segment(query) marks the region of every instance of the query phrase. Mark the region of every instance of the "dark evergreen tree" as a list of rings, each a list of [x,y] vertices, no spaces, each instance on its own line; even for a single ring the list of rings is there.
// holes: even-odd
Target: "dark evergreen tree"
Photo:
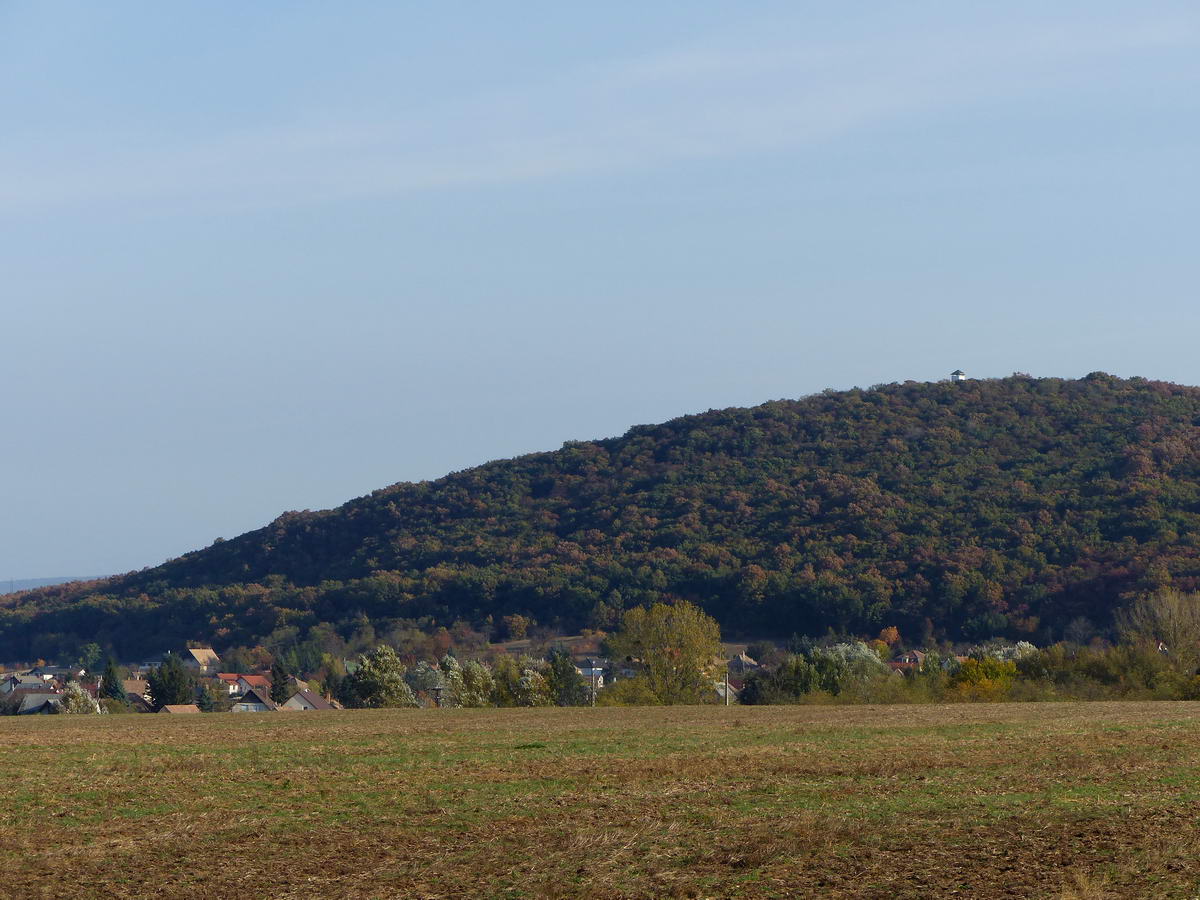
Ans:
[[[288,683],[288,672],[281,660],[277,657],[271,666],[270,675],[271,684],[270,693],[270,699],[278,704],[285,703],[291,696]]]
[[[149,690],[153,706],[157,710],[167,705],[189,704],[195,701],[195,687],[191,676],[185,668],[178,656],[170,653],[159,667],[148,674]]]
[[[564,648],[553,648],[550,653],[548,659],[549,666],[546,676],[554,704],[560,706],[581,706],[590,703],[590,686],[579,673],[569,653]]]
[[[199,709],[203,712],[215,712],[220,709],[217,697],[211,686],[205,685],[198,690],[197,703]]]
[[[107,698],[124,702],[126,698],[126,694],[121,677],[114,660],[110,657],[106,664],[99,688],[99,692],[102,698]]]

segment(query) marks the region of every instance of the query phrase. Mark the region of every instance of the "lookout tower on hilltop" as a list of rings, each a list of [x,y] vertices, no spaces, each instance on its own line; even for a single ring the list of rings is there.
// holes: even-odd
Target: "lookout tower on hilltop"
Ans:
[[[959,369],[950,374],[950,382],[963,382],[967,380],[967,374],[960,369]]]

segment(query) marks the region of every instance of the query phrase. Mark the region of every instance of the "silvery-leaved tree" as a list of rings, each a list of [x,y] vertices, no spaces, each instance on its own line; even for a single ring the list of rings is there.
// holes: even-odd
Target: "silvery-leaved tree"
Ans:
[[[443,707],[456,708],[462,706],[463,682],[462,668],[454,656],[447,653],[440,661],[439,666],[444,688],[440,702]]]
[[[469,660],[462,664],[460,692],[458,698],[458,705],[462,707],[475,708],[491,706],[494,686],[494,680],[491,672],[485,665],[473,660]]]
[[[59,702],[59,712],[66,714],[101,714],[106,712],[93,697],[76,682],[71,682],[65,688]]]
[[[415,707],[417,703],[413,692],[405,680],[405,667],[392,648],[386,645],[381,645],[361,658],[357,669],[344,680],[342,688],[342,700],[346,705],[360,708]]]
[[[1151,595],[1141,597],[1117,614],[1117,623],[1122,639],[1128,643],[1139,644],[1159,649],[1171,660],[1173,667],[1181,671],[1194,671],[1200,660],[1200,592],[1185,592],[1172,588],[1164,588]]]

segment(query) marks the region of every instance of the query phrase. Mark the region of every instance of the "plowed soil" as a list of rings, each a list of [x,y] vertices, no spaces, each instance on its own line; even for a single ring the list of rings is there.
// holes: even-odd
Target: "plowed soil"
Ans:
[[[408,898],[473,897],[1061,897],[1200,897],[1200,703],[1047,703],[944,706],[489,710],[405,710],[167,716],[0,718],[0,897]]]

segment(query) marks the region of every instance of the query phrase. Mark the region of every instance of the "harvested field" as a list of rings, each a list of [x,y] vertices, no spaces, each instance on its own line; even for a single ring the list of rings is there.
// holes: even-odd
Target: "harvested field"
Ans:
[[[4,787],[0,799],[0,897],[946,897],[1194,897],[1200,895],[1200,703],[1050,703],[940,706],[392,711],[184,716],[38,717],[0,719]]]

